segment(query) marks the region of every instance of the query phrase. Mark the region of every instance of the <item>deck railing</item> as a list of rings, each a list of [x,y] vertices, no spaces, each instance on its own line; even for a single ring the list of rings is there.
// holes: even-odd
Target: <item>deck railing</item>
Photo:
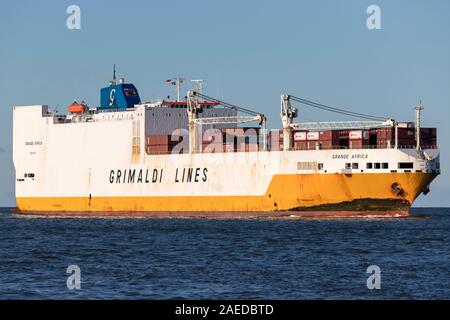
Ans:
[[[369,145],[365,145],[356,147],[342,146],[321,146],[315,147],[317,146],[309,147],[297,147],[293,146],[292,150],[298,151],[303,150],[342,150],[363,149],[395,149],[395,146],[391,146]],[[401,149],[414,149],[417,147],[414,145],[400,145],[396,148]],[[422,145],[421,148],[424,149],[438,149],[438,145]]]
[[[325,150],[354,150],[361,149],[365,150],[374,149],[394,149],[396,148],[393,146],[391,146],[365,145],[367,146],[361,146],[357,148],[352,148],[345,146],[333,146],[317,148],[298,148],[293,147],[291,151],[302,151]],[[203,151],[202,153],[234,153],[243,152],[248,153],[262,151],[262,147],[259,147],[259,150],[253,148],[249,150],[245,148],[225,149],[219,148],[211,148]],[[176,153],[177,154],[182,154],[187,153],[188,148],[184,148],[180,150],[172,152],[169,148],[166,150],[151,150],[153,151],[146,150],[148,155],[159,155]],[[397,149],[414,149],[417,147],[414,145],[399,145]],[[421,149],[438,149],[438,145],[423,145]],[[268,151],[282,151],[282,149],[276,148],[268,148]]]

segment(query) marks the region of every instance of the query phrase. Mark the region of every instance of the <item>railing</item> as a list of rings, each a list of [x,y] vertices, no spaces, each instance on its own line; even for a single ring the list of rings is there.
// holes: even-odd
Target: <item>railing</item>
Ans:
[[[368,145],[365,145],[356,147],[342,146],[321,146],[315,147],[317,146],[305,147],[297,147],[293,146],[292,150],[298,151],[305,150],[342,150],[363,149],[395,149],[395,146],[388,146]],[[400,145],[396,148],[399,149],[414,149],[417,147],[414,145]],[[440,148],[436,145],[424,145],[420,147],[423,149],[436,149]]]
[[[361,146],[357,148],[351,148],[347,146],[332,146],[317,148],[314,147],[308,148],[293,147],[291,151],[297,151],[330,150],[350,150],[365,149],[363,150],[372,149],[395,149],[394,146],[387,146],[368,145],[364,146]],[[234,148],[227,149],[218,147],[209,149],[209,151],[204,150],[200,153],[220,153],[255,152],[262,151],[262,147],[258,146],[256,150],[252,148],[248,149],[242,146]],[[182,154],[187,153],[187,148],[180,149],[176,152],[172,152],[167,145],[168,149],[166,150],[156,150],[148,151],[147,149],[147,154],[152,155],[173,154],[171,153]],[[415,145],[402,145],[397,147],[400,149],[415,149]],[[421,149],[438,149],[438,145],[424,145]],[[268,151],[282,151],[282,149],[276,148],[269,148]]]

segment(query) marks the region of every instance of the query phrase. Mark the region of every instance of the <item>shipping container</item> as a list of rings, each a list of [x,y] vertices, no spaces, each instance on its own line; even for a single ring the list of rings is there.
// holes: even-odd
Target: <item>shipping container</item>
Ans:
[[[314,141],[319,140],[319,132],[317,131],[311,131],[307,132],[307,133],[306,137],[308,141]]]
[[[260,128],[258,127],[242,127],[238,128],[225,128],[221,129],[222,133],[226,134],[241,135],[247,134],[252,135],[258,135],[260,131]]]
[[[306,141],[306,139],[307,131],[294,131],[293,134],[294,141]]]
[[[150,155],[161,154],[168,154],[170,151],[168,145],[147,145],[146,149],[146,153]]]
[[[352,140],[360,140],[364,139],[365,140],[369,139],[369,132],[366,130],[353,130],[349,131],[349,139]]]
[[[269,144],[270,150],[277,151],[281,150],[280,149],[280,145],[283,143],[282,134],[281,130],[270,130],[269,133]]]
[[[322,140],[320,141],[319,142],[319,148],[322,149],[327,150],[332,149],[334,144],[333,141],[334,140]]]
[[[251,152],[258,151],[258,144],[252,143],[241,143],[237,149],[238,152]]]
[[[367,148],[369,140],[367,139],[352,139],[350,142],[349,148],[352,149],[360,149]]]
[[[333,132],[332,130],[328,130],[326,131],[319,131],[319,140],[331,140],[332,138]]]
[[[170,135],[150,135],[148,136],[147,137],[147,144],[150,145],[168,145],[170,140]]]
[[[414,123],[412,122],[400,122],[399,124],[398,122],[398,127],[401,128],[414,128]]]
[[[242,128],[223,128],[222,131],[222,133],[226,134],[235,135],[243,135],[244,133],[244,129]]]
[[[414,138],[415,136],[415,129],[413,128],[398,128],[398,138],[406,138],[410,137]]]
[[[308,143],[305,141],[294,141],[293,146],[294,150],[307,150],[308,148]]]

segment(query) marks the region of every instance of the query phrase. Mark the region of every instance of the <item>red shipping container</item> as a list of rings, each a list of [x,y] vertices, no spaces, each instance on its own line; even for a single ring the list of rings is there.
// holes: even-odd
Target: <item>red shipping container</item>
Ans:
[[[321,145],[319,141],[309,141],[307,142],[308,144],[308,150],[315,150],[319,148],[319,150]]]
[[[337,138],[340,139],[348,139],[349,133],[350,130],[337,130],[336,135],[337,133]]]
[[[152,145],[168,145],[170,140],[170,135],[149,135],[151,136],[147,136],[147,144]]]
[[[171,151],[169,150],[166,145],[164,149],[164,146],[152,146],[148,145],[146,149],[146,153],[150,155],[167,154]]]
[[[251,152],[258,151],[258,144],[250,143],[241,143],[237,151],[240,152]]]
[[[414,138],[415,136],[415,130],[410,128],[398,128],[398,137],[401,138],[406,138],[410,137]]]
[[[293,143],[294,150],[307,150],[307,142],[305,141],[294,141],[294,145]]]
[[[167,145],[148,145],[147,148],[148,150],[155,151],[169,151],[169,146]]]
[[[252,143],[248,144],[246,144],[246,150],[244,151],[249,152],[255,152],[259,150],[259,148],[258,144]]]
[[[352,139],[349,143],[349,148],[352,149],[362,149],[365,144],[364,143],[362,139]]]
[[[320,149],[328,150],[333,148],[333,141],[331,140],[321,140],[320,142],[319,140]]]
[[[323,131],[319,132],[319,140],[332,140],[333,136],[333,131],[329,130],[330,131]]]

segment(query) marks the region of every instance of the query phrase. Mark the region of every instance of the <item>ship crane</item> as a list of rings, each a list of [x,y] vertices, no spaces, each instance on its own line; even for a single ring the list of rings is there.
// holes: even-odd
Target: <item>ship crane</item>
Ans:
[[[265,115],[256,112],[246,108],[241,107],[216,99],[195,91],[189,91],[187,95],[188,107],[187,106],[189,127],[189,149],[190,153],[198,152],[198,145],[197,140],[198,136],[197,129],[197,125],[232,124],[237,124],[253,122],[258,122],[261,127],[263,141],[262,144],[262,150],[267,151],[267,135],[266,124],[267,120]],[[199,118],[198,113],[202,112],[203,106],[198,102],[204,102],[206,101],[231,109],[236,110],[247,115],[222,117],[205,117]]]
[[[292,129],[319,130],[348,129],[363,129],[389,127],[395,127],[395,148],[398,148],[398,123],[393,119],[388,119],[384,117],[375,116],[351,111],[314,102],[288,94],[281,94],[281,110],[280,114],[283,125],[283,148],[285,151],[292,150]],[[293,119],[298,116],[298,109],[291,106],[291,100],[307,106],[316,108],[327,111],[362,119],[357,121],[341,121],[319,122],[305,122],[293,123]]]

